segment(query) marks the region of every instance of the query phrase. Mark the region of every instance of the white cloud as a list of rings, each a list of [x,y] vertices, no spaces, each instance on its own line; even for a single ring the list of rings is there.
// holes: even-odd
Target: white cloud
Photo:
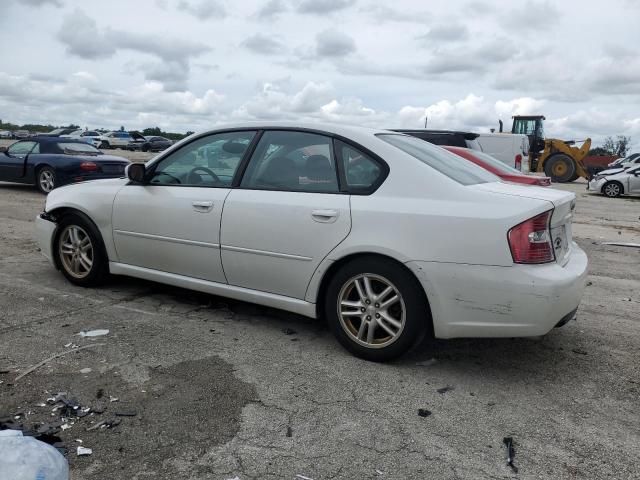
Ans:
[[[192,15],[197,19],[203,21],[218,18],[225,18],[227,15],[227,11],[225,5],[219,1],[215,0],[180,0],[177,5],[178,9],[186,12]]]

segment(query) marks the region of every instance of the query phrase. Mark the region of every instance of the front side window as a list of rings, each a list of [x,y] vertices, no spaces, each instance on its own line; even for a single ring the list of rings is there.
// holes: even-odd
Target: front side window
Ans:
[[[31,141],[27,141],[23,142],[18,142],[11,145],[8,149],[8,153],[11,155],[26,155],[30,153],[36,143]]]
[[[232,181],[239,164],[256,132],[252,131],[240,131],[215,134],[206,136],[189,143],[161,160],[152,167],[148,182],[153,185],[158,185],[216,187],[229,187]]]
[[[267,131],[263,135],[249,163],[241,184],[241,188],[272,190],[334,193],[339,191],[336,166],[333,151],[331,138],[321,135],[309,133],[292,131]]]
[[[462,185],[468,185],[500,181],[499,177],[476,165],[471,162],[440,147],[435,146],[414,137],[404,135],[384,134],[379,134],[378,138],[394,146]]]
[[[337,143],[344,170],[347,185],[350,191],[355,193],[359,191],[368,191],[376,184],[383,173],[381,166],[368,155],[353,147],[342,142],[338,141]]]

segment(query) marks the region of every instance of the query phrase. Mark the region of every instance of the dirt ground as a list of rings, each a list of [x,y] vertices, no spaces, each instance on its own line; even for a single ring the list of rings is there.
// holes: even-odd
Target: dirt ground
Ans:
[[[131,478],[230,479],[468,479],[491,478],[605,479],[640,478],[640,249],[602,245],[604,241],[640,242],[640,199],[609,199],[586,192],[584,181],[560,187],[577,193],[573,236],[590,257],[590,278],[577,320],[538,339],[464,339],[427,342],[399,361],[381,365],[358,360],[342,350],[323,323],[261,307],[137,280],[115,277],[102,289],[74,288],[40,255],[34,237],[34,217],[43,209],[45,198],[29,187],[0,184],[0,413],[23,414],[17,421],[29,425],[58,418],[51,405],[37,406],[58,392],[65,392],[85,406],[105,411],[78,419],[59,435],[67,448],[73,479]],[[74,345],[94,347],[56,358],[17,381],[17,375],[50,356],[67,350]],[[514,437],[518,474],[507,466],[503,437]],[[87,339],[76,334],[89,329],[109,329],[108,335]],[[87,427],[108,419],[120,419],[120,425],[87,431]],[[92,456],[76,456],[77,439],[93,450]],[[428,409],[432,415],[420,417],[417,409]]]

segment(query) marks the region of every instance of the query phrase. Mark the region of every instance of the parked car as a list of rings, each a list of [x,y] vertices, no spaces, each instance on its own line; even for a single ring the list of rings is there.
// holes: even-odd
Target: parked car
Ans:
[[[353,354],[379,362],[401,355],[429,334],[439,338],[539,336],[573,318],[584,291],[588,257],[571,239],[571,215],[576,195],[566,191],[509,184],[465,159],[416,138],[388,131],[345,126],[290,123],[242,124],[191,136],[172,146],[147,164],[129,164],[126,177],[58,188],[48,195],[44,212],[36,219],[40,249],[71,283],[82,286],[98,285],[107,273],[132,276],[275,307],[311,317],[326,317],[337,339]],[[223,161],[212,154],[225,152]]]
[[[19,141],[6,148],[0,148],[0,181],[31,184],[35,185],[41,192],[47,194],[57,187],[71,183],[80,182],[87,180],[123,177],[125,167],[130,162],[124,158],[104,154],[91,145],[77,140],[46,136]]]
[[[17,139],[22,139],[26,138],[30,136],[30,132],[27,130],[18,130],[14,132],[14,138]]]
[[[13,132],[5,130],[1,130],[3,131],[0,131],[0,138],[5,139],[12,139],[14,134],[13,133]]]
[[[515,169],[521,172],[529,172],[529,137],[523,134],[487,133],[480,133],[476,140],[480,145],[483,152],[500,161],[506,165]]]
[[[599,192],[609,197],[618,197],[621,195],[640,195],[640,164],[625,168],[616,168],[600,172],[588,182],[587,189],[595,192]]]
[[[102,149],[117,148],[128,148],[129,144],[133,142],[144,142],[147,140],[141,134],[134,132],[114,131],[102,135],[96,138],[96,141],[99,141],[98,147]]]
[[[145,136],[145,142],[138,141],[130,142],[127,147],[127,149],[132,150],[136,150],[157,152],[162,151],[170,147],[173,143],[172,141],[164,137],[158,136]]]
[[[77,128],[59,128],[45,133],[39,133],[38,136],[47,136],[58,137],[64,135],[66,135],[77,130]]]
[[[532,175],[525,175],[516,169],[506,165],[499,160],[483,152],[460,147],[456,147],[444,146],[445,149],[457,155],[466,159],[496,175],[505,181],[518,183],[527,185],[548,186],[552,185],[550,177],[544,177]]]
[[[627,167],[627,168],[636,163],[640,164],[640,153],[635,153],[625,157],[619,158],[613,162],[608,165],[609,168],[622,167]]]
[[[455,146],[482,151],[482,147],[478,141],[479,134],[471,132],[443,130],[413,129],[394,129],[390,131],[402,133],[419,138],[435,145],[446,146]]]
[[[85,130],[79,129],[81,130],[76,130],[67,134],[61,135],[60,134],[60,138],[71,138],[80,140],[90,144],[96,147],[100,146],[101,140],[97,137],[101,137],[101,133],[94,131]]]

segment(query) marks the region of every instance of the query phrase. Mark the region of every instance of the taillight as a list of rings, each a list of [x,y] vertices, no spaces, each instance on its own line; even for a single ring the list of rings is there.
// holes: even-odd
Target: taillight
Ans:
[[[533,264],[545,263],[554,261],[554,255],[551,241],[550,228],[550,219],[553,211],[551,210],[525,221],[509,230],[508,235],[509,244],[514,263]]]
[[[94,172],[99,170],[99,166],[95,163],[90,161],[85,161],[80,164],[80,169],[84,171],[89,171]]]
[[[517,170],[521,170],[522,168],[522,155],[518,154],[515,157],[515,167]]]

